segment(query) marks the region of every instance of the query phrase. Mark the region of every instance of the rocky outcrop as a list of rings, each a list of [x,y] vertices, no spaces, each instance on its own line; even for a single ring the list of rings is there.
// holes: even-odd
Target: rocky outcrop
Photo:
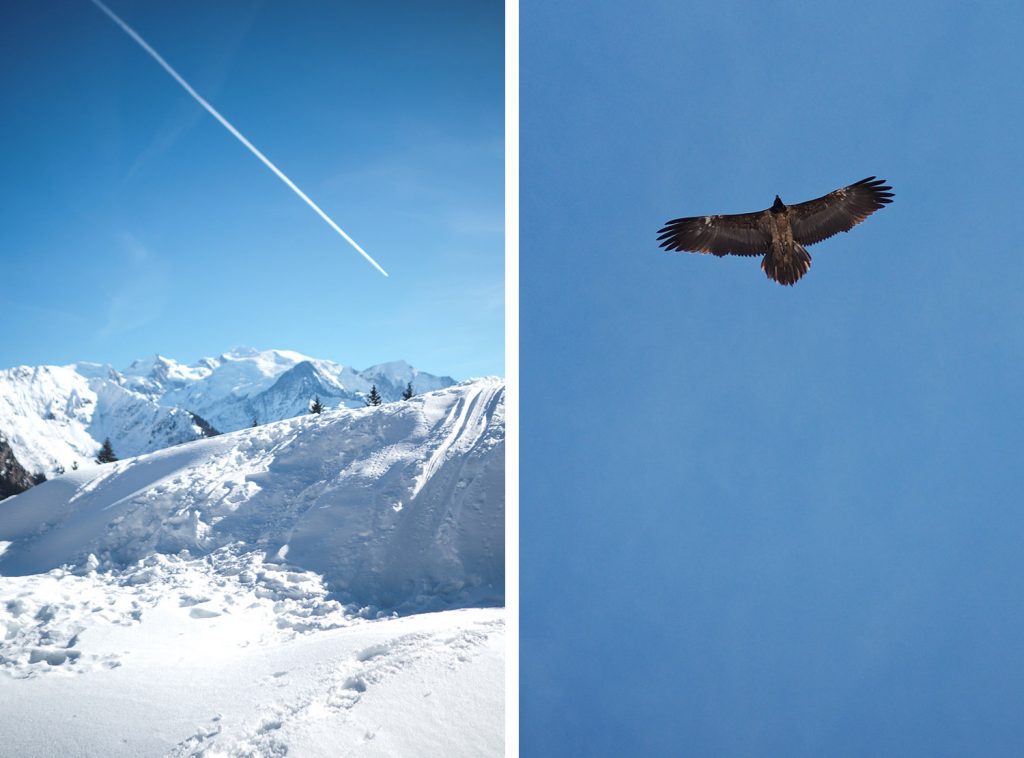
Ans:
[[[0,434],[0,500],[20,493],[45,480],[43,474],[31,474],[19,463],[6,439]]]
[[[200,429],[204,437],[209,437],[218,436],[221,432],[199,415],[188,411],[196,427]]]

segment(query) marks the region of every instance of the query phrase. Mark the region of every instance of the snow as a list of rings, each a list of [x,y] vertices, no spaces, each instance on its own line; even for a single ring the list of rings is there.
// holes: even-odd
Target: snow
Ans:
[[[2,645],[5,673],[0,673],[0,729],[5,754],[24,756],[83,755],[136,756],[337,755],[498,756],[503,750],[503,705],[504,611],[499,608],[463,609],[370,621],[349,616],[308,592],[317,582],[302,575],[289,579],[284,569],[264,565],[252,583],[218,574],[216,564],[165,558],[122,573],[74,575],[61,572],[5,579],[0,585],[0,614],[13,637]]]
[[[164,407],[122,387],[110,378],[117,374],[110,368],[87,364],[81,372],[76,366],[17,367],[0,372],[0,431],[7,439],[18,462],[31,473],[42,472],[50,476],[60,469],[91,464],[104,437],[110,437],[116,451],[147,452],[203,436],[190,413],[178,408]]]
[[[240,348],[187,365],[160,355],[135,361],[122,372],[105,365],[82,362],[66,366],[17,367],[0,372],[0,433],[6,437],[18,462],[30,472],[52,475],[92,461],[105,437],[110,437],[116,454],[122,457],[137,455],[207,436],[192,414],[196,414],[221,432],[238,430],[259,423],[271,422],[305,413],[312,398],[319,395],[325,407],[361,407],[374,382],[386,401],[397,400],[409,381],[420,394],[453,385],[455,380],[421,372],[401,360],[362,371],[328,361],[316,359],[294,351]]]
[[[16,755],[501,755],[503,745],[504,610],[504,552],[504,385],[487,378],[374,408],[328,411],[205,439],[108,465],[68,473],[0,503],[0,728],[4,750]]]
[[[362,371],[330,361],[317,359],[291,350],[259,350],[243,347],[209,358],[202,359],[190,367],[160,356],[144,361],[136,361],[124,373],[128,386],[166,405],[187,408],[205,418],[221,431],[233,431],[250,425],[254,416],[262,423],[296,415],[306,411],[311,398],[319,392],[328,406],[360,407],[374,382],[379,380],[388,389],[378,388],[387,400],[396,400],[409,380],[421,392],[431,391],[455,384],[453,379],[420,372],[403,361],[381,364],[392,368],[384,374],[375,367]],[[399,381],[402,387],[393,389]]]

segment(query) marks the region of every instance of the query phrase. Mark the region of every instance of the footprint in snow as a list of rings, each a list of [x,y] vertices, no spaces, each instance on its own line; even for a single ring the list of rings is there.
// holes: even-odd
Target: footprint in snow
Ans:
[[[370,646],[356,654],[356,659],[360,662],[365,662],[385,654],[388,652],[388,646],[381,644]]]
[[[61,649],[47,648],[33,648],[30,653],[29,662],[31,664],[45,661],[49,666],[58,666],[68,663],[74,663],[82,656],[80,651],[65,648]]]
[[[222,715],[218,714],[211,718],[212,725],[208,727],[200,727],[195,733],[178,744],[169,755],[174,756],[187,756],[191,758],[205,755],[208,749],[202,745],[204,743],[217,737],[223,731],[220,722]]]

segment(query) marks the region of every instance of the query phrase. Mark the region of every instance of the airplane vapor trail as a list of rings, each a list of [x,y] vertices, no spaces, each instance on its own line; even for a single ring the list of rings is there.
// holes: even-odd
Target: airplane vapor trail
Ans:
[[[326,223],[340,235],[385,277],[390,275],[359,245],[344,231],[279,169],[208,102],[201,96],[140,36],[125,22],[99,0],[90,0],[95,5],[116,23],[134,40],[163,68],[204,108],[322,218]]]

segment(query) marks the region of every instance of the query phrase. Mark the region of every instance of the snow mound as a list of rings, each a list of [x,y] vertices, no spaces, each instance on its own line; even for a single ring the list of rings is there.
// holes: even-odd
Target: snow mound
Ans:
[[[503,751],[504,609],[504,588],[504,384],[487,378],[381,406],[303,416],[177,446],[111,464],[69,472],[0,503],[0,753],[15,755],[193,756],[354,755],[500,756]],[[179,378],[189,372],[168,363],[163,374]]]
[[[247,554],[319,576],[332,596],[353,608],[406,612],[504,603],[504,384],[498,379],[482,379],[379,407],[308,415],[189,443],[108,465],[68,473],[0,503],[0,540],[10,543],[0,555],[0,575],[17,576],[98,568],[119,583],[155,556],[177,556],[183,560],[204,558],[217,575],[241,576],[233,567]],[[38,642],[41,656],[54,646]]]

